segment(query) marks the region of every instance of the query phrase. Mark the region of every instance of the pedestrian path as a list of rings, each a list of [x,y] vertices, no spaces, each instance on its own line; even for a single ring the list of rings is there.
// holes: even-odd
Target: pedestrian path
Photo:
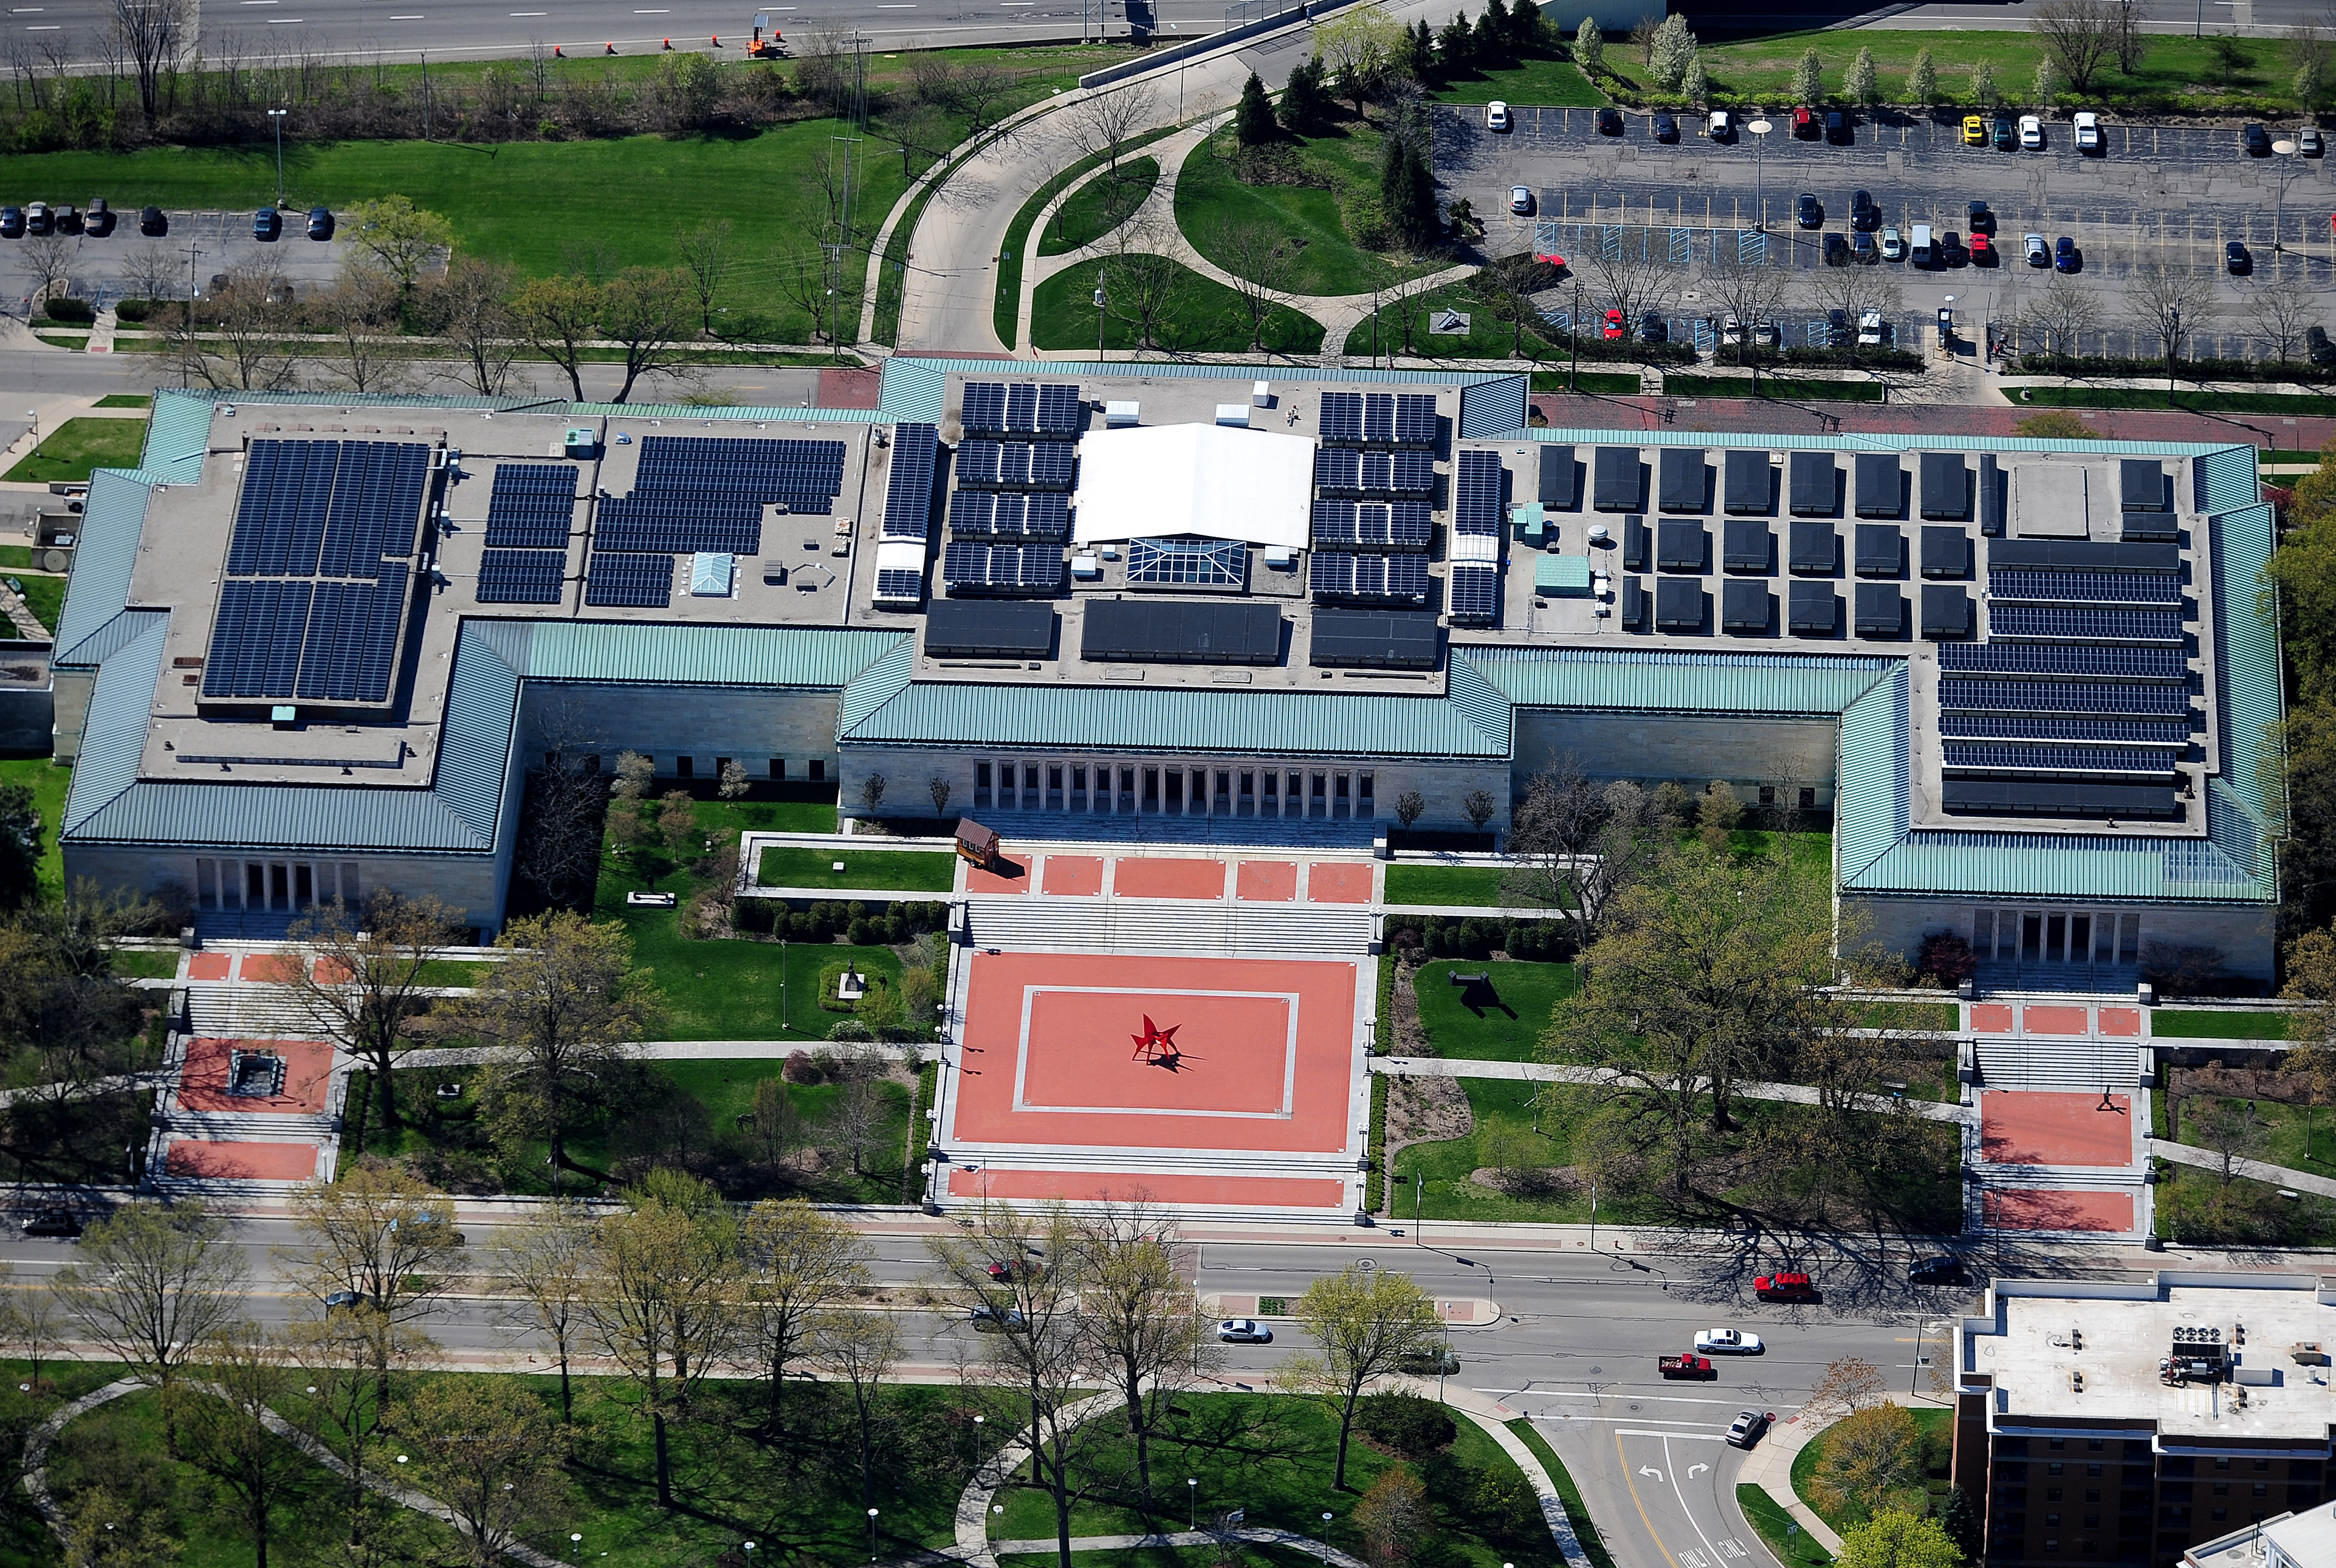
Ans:
[[[1369,1063],[1370,1072],[1397,1076],[1505,1079],[1586,1085],[1618,1081],[1621,1076],[1613,1070],[1567,1065],[1472,1059],[1374,1057]],[[1922,1119],[1965,1124],[1974,1120],[1977,1113],[1971,1106],[1894,1096],[1874,1096],[1874,1110],[1903,1110]],[[1819,1103],[1819,1091],[1808,1086],[1749,1081],[1734,1086],[1731,1093],[1742,1098],[1812,1105]]]

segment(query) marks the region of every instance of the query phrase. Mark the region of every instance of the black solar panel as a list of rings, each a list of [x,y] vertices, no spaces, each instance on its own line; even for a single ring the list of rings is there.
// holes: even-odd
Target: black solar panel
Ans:
[[[1764,521],[1735,517],[1725,521],[1723,532],[1723,565],[1726,570],[1767,574],[1772,570],[1773,539],[1769,525]]]
[[[2176,609],[2127,608],[2075,607],[2052,604],[2002,602],[1990,607],[1990,633],[1995,638],[2057,641],[2181,644],[2184,640],[2182,612]]]
[[[1838,504],[1838,468],[1831,453],[1801,451],[1791,453],[1788,464],[1791,512],[1801,515],[1833,514]]]
[[[966,434],[996,436],[1017,435],[1074,438],[1085,429],[1086,410],[1076,384],[1048,384],[972,382],[965,384],[961,423]]]
[[[1504,488],[1504,471],[1497,453],[1480,451],[1465,451],[1458,454],[1453,501],[1453,530],[1457,534],[1497,537],[1502,531],[1502,505]]]
[[[1309,560],[1309,591],[1318,599],[1413,603],[1425,601],[1430,581],[1426,557],[1418,554],[1384,555],[1317,550]]]
[[[1960,453],[1929,452],[1920,454],[1921,514],[1925,519],[1963,521],[1971,516],[1969,471]]]
[[[1578,504],[1578,486],[1573,448],[1570,445],[1543,444],[1538,451],[1538,476],[1537,499],[1545,505],[1566,510],[1572,510]]]
[[[1637,448],[1603,446],[1597,448],[1593,463],[1593,507],[1600,511],[1630,512],[1642,511],[1644,492],[1643,472]]]
[[[2185,682],[2190,678],[2184,650],[2168,648],[2066,647],[2015,643],[1990,643],[1940,648],[1941,671],[2056,676],[2088,676],[2120,679]]]
[[[1857,635],[1888,638],[1899,637],[1904,628],[1905,610],[1903,595],[1894,585],[1884,583],[1858,583],[1855,588],[1854,629]]]
[[[1362,453],[1352,448],[1318,447],[1314,466],[1314,483],[1323,494],[1352,493],[1359,487]]]
[[[1658,568],[1663,570],[1702,573],[1708,550],[1708,539],[1702,523],[1682,520],[1662,520],[1658,526]]]
[[[2155,512],[2166,511],[2169,482],[2161,460],[2127,458],[2120,461],[2120,490],[2122,511]]]
[[[1721,594],[1721,624],[1723,632],[1743,635],[1766,635],[1773,616],[1773,599],[1765,582],[1752,579],[1737,579],[1724,582]]]
[[[565,550],[484,550],[475,595],[478,603],[556,604],[561,602],[566,559]]]
[[[1897,577],[1903,572],[1904,553],[1903,534],[1897,527],[1885,524],[1859,523],[1855,526],[1854,545],[1854,570],[1858,576]]]
[[[1839,550],[1838,538],[1832,522],[1796,521],[1790,524],[1789,569],[1795,573],[1829,575],[1836,571]]]
[[[1898,455],[1887,453],[1860,453],[1855,460],[1855,511],[1860,517],[1896,517],[1901,513],[1903,500],[1903,472]]]
[[[2117,774],[2171,777],[2176,759],[2169,753],[2109,746],[2074,746],[2008,743],[1977,743],[1949,740],[1942,744],[1942,765],[1949,770],[1985,773],[2058,774],[2093,776]]]
[[[1419,611],[1324,609],[1313,614],[1308,662],[1319,666],[1429,669],[1435,667],[1440,641],[1436,616]]]
[[[1667,447],[1660,450],[1659,461],[1660,511],[1701,512],[1708,511],[1709,472],[1704,450],[1698,448]]]
[[[648,608],[663,608],[668,605],[676,565],[672,555],[616,552],[595,549],[588,565],[584,602],[589,606]]]
[[[2184,687],[2110,681],[2068,681],[1942,677],[1938,699],[1941,709],[2033,715],[2063,714],[2170,717],[2187,715],[2191,708],[2191,696]],[[1946,645],[1942,653],[1964,645]]]
[[[2099,542],[2084,540],[2049,539],[2007,539],[1991,541],[1989,550],[1989,569],[2064,570],[2179,573],[2181,567],[2181,549],[2174,544]]]
[[[1969,534],[1962,528],[1925,525],[1920,532],[1921,572],[1924,578],[1965,578],[1971,573],[1971,550]]]
[[[1475,563],[1454,563],[1449,570],[1447,585],[1448,614],[1453,622],[1489,626],[1497,619],[1499,608],[1498,570],[1493,566]],[[1391,562],[1405,558],[1391,557],[1382,558]]]
[[[1764,451],[1739,448],[1728,450],[1724,458],[1724,511],[1730,513],[1768,513],[1774,509],[1774,472]]]
[[[1057,618],[1052,606],[1028,601],[982,601],[941,599],[934,602],[926,613],[925,650],[928,656],[1045,658],[1052,653]]]
[[[1042,384],[1038,389],[1035,421],[1031,428],[1034,433],[1075,439],[1085,427],[1087,412],[1079,386],[1075,384]]]
[[[1630,570],[1643,570],[1649,567],[1650,546],[1649,531],[1641,516],[1633,515],[1625,517],[1623,524],[1623,553],[1625,569]]]
[[[984,439],[964,441],[956,451],[955,477],[959,487],[1024,490],[1069,490],[1075,480],[1076,446],[1067,442],[1000,442]]]
[[[386,700],[392,685],[398,638],[406,608],[406,568],[401,564],[386,567],[376,582],[319,582],[309,622],[297,689],[301,700],[375,703]]]
[[[961,539],[1037,540],[1059,542],[1069,531],[1069,497],[1057,492],[998,492],[960,491],[951,494],[949,521],[952,534]]]
[[[1634,577],[1622,579],[1619,599],[1618,617],[1627,629],[1641,632],[1647,630],[1648,599],[1640,580]]]
[[[1365,497],[1386,495],[1427,495],[1433,492],[1435,480],[1433,454],[1416,451],[1374,452],[1351,452],[1331,449],[1325,454],[1354,459],[1355,477],[1347,483],[1358,494]]]
[[[2024,780],[1947,779],[1942,783],[1942,805],[1948,813],[1987,815],[2088,816],[2108,818],[2176,817],[2182,814],[2182,803],[2175,787]]]
[[[2117,718],[2075,716],[2055,714],[2035,716],[1965,712],[1942,712],[1937,722],[1942,737],[1983,738],[2161,745],[2178,749],[2186,748],[2192,736],[2188,719]]]
[[[944,550],[942,581],[949,593],[1050,594],[1060,589],[1065,567],[1060,545],[1026,546],[954,539]]]
[[[595,551],[675,554],[706,550],[749,556],[761,550],[762,507],[749,499],[638,494],[600,502],[594,533]]]
[[[1320,396],[1319,439],[1323,442],[1358,446],[1364,440],[1362,394],[1348,392],[1326,392]]]
[[[1677,633],[1699,633],[1704,628],[1707,598],[1698,579],[1681,578],[1658,579],[1655,589],[1655,623],[1658,631]]]
[[[1396,399],[1394,439],[1397,444],[1406,447],[1432,447],[1437,439],[1438,423],[1435,397],[1430,394],[1397,394]]]
[[[1831,636],[1839,625],[1839,602],[1832,583],[1824,581],[1796,580],[1789,583],[1788,602],[1788,629],[1794,634]]]
[[[939,453],[937,427],[930,424],[910,423],[895,426],[881,537],[925,541],[929,536]]]
[[[1081,634],[1081,654],[1085,659],[1215,664],[1272,664],[1280,657],[1283,621],[1279,607],[1267,603],[1140,597],[1124,599],[1100,598],[1086,599]]]
[[[1990,453],[1981,455],[1977,485],[1977,508],[1982,535],[1992,538],[2001,535],[2004,527],[2005,492],[1997,456]]]
[[[518,463],[499,462],[492,476],[484,542],[489,549],[564,550],[573,526],[574,503],[579,471],[569,463]]]
[[[920,599],[923,594],[924,577],[921,571],[888,568],[876,572],[875,599],[893,602]]]
[[[2059,571],[2016,570],[1992,570],[1988,576],[1988,589],[1991,599],[2088,603],[2180,606],[2182,595],[2180,580],[2172,574],[2062,570]]]

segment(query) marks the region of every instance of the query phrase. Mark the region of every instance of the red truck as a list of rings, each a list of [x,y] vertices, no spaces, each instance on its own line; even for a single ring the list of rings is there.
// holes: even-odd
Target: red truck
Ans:
[[[1700,1379],[1716,1378],[1716,1368],[1709,1359],[1690,1352],[1679,1355],[1663,1355],[1659,1358],[1659,1369],[1661,1377],[1667,1379]]]
[[[1818,1293],[1810,1275],[1805,1272],[1780,1272],[1771,1275],[1756,1277],[1753,1291],[1761,1301],[1813,1302],[1818,1300]]]

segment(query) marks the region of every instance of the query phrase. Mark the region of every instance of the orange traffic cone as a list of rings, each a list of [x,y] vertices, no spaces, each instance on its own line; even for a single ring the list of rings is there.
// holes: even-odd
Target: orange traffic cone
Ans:
[[[710,39],[711,46],[715,49],[719,49],[721,46],[719,43],[718,35],[711,35]]]
[[[554,53],[554,57],[564,59],[564,55],[560,45],[555,44]]]
[[[604,44],[604,50],[606,54],[609,55],[613,55],[617,54],[612,42]]]
[[[669,36],[663,39],[663,50],[669,53],[673,47]]]

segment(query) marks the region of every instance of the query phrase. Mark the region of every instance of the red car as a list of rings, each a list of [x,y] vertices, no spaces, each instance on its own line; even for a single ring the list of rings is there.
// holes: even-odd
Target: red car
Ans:
[[[1757,1298],[1764,1301],[1814,1302],[1819,1297],[1810,1275],[1805,1272],[1779,1272],[1772,1275],[1756,1277],[1754,1290]]]
[[[1994,266],[1997,260],[1997,253],[1990,235],[1975,230],[1970,236],[1968,250],[1971,264],[1982,267]]]
[[[1792,134],[1796,139],[1815,139],[1821,135],[1823,127],[1815,112],[1810,106],[1803,105],[1795,108],[1792,124]]]
[[[1618,339],[1626,336],[1623,315],[1619,308],[1610,308],[1605,312],[1602,335],[1605,339]]]

